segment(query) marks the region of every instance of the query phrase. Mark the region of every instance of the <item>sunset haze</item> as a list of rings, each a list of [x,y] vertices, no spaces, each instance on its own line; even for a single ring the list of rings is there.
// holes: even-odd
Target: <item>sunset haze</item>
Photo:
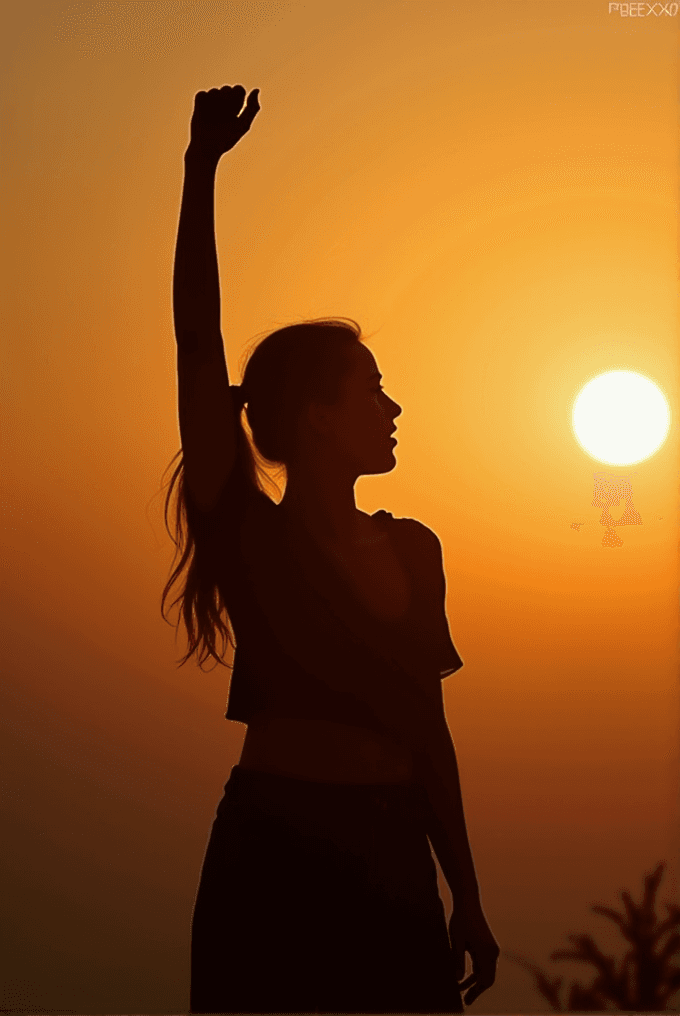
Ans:
[[[474,1013],[546,1012],[529,976],[504,954],[520,953],[546,966],[569,932],[588,931],[611,953],[624,950],[590,904],[618,905],[621,888],[640,898],[644,873],[667,861],[660,899],[676,898],[680,842],[678,306],[677,15],[626,16],[606,0],[379,0],[10,4],[3,59],[4,355],[4,711],[9,922],[6,1011],[186,1013],[190,919],[203,854],[216,805],[243,743],[245,726],[224,720],[230,671],[177,665],[186,643],[159,615],[174,550],[163,521],[162,474],[179,448],[171,274],[189,126],[195,92],[233,83],[260,89],[261,110],[247,136],[219,162],[215,205],[225,351],[233,382],[255,337],[301,319],[342,315],[359,321],[389,394],[400,404],[394,471],[357,482],[357,506],[421,520],[443,541],[451,633],[465,666],[443,684],[485,914],[502,949],[496,984],[469,1009]],[[668,437],[650,457],[631,466],[606,466],[581,448],[572,430],[573,402],[588,380],[612,370],[635,371],[657,384],[672,410]],[[602,506],[593,503],[597,473],[628,480],[642,524],[617,527],[620,546],[603,545]],[[556,963],[563,975],[585,979],[584,969]]]

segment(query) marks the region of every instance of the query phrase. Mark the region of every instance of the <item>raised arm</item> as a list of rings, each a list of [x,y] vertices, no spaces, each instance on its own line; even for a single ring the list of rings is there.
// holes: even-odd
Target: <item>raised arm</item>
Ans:
[[[235,421],[221,331],[219,274],[215,238],[215,184],[217,167],[221,156],[232,148],[248,130],[259,108],[257,89],[251,92],[244,108],[245,89],[241,86],[219,88],[197,93],[191,124],[191,139],[184,157],[185,173],[176,246],[173,280],[173,311],[178,360],[178,408],[186,481],[197,505],[206,509],[212,506],[230,473],[235,460]]]

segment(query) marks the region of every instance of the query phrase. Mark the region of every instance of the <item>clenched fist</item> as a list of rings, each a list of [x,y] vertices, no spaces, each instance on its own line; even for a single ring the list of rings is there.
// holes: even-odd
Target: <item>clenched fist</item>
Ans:
[[[260,108],[259,101],[259,88],[251,91],[244,106],[246,91],[242,85],[230,86],[226,85],[219,89],[214,88],[207,91],[201,91],[196,94],[191,122],[191,135],[189,151],[217,163],[223,154],[233,148],[249,129]]]

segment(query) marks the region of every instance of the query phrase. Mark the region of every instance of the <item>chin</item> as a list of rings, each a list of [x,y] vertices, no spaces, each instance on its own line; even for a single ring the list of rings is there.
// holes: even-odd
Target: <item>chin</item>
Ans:
[[[393,470],[398,463],[391,449],[387,454],[382,455],[379,460],[377,458],[369,465],[367,462],[362,470],[362,475],[377,475],[387,473]]]

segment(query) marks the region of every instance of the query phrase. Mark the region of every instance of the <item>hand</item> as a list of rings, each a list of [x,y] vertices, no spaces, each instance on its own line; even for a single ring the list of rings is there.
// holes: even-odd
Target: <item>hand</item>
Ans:
[[[235,146],[242,137],[246,134],[259,110],[259,88],[251,91],[244,107],[245,89],[242,85],[230,86],[225,85],[220,89],[214,88],[207,92],[201,91],[196,94],[191,124],[190,151],[217,162],[221,156]]]
[[[489,927],[479,901],[468,905],[464,903],[456,905],[454,900],[454,911],[449,922],[449,935],[454,955],[455,971],[461,993],[470,988],[463,1000],[466,1005],[471,1005],[479,995],[489,988],[495,981],[497,961],[500,953],[500,949]],[[472,962],[472,972],[464,981],[466,951],[470,955]]]

